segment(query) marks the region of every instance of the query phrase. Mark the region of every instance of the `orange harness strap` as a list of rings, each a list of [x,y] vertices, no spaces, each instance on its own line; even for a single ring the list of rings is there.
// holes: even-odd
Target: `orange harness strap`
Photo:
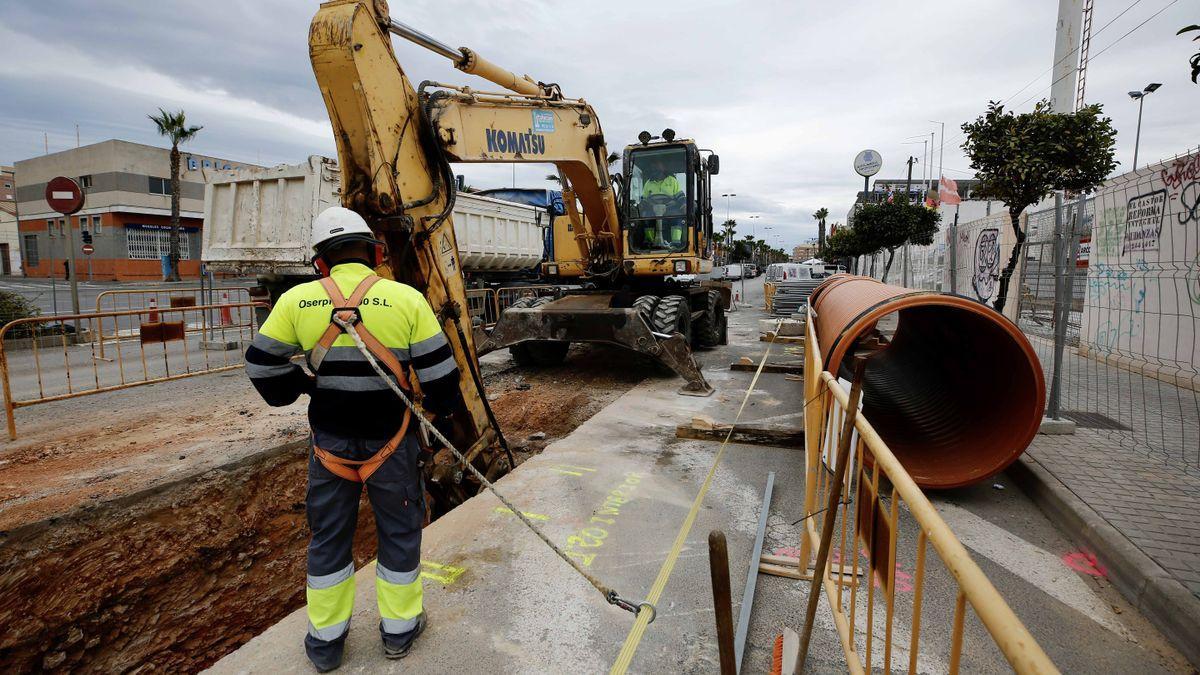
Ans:
[[[314,454],[324,467],[332,473],[346,480],[364,483],[398,448],[406,433],[411,419],[411,410],[406,407],[400,429],[383,447],[368,459],[359,461],[344,459],[314,445]],[[357,309],[368,291],[381,277],[371,275],[363,279],[347,300],[331,277],[322,278],[320,282],[333,304],[333,314],[343,321],[352,322],[358,318]],[[404,367],[394,354],[374,337],[359,321],[354,327],[370,353],[395,376],[401,388],[407,392],[411,389]],[[313,351],[320,350],[321,359],[344,329],[331,321],[330,325],[322,335]]]

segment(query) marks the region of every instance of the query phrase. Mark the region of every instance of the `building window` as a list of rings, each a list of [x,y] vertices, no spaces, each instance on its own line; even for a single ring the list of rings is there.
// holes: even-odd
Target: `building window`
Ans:
[[[163,257],[169,255],[170,231],[166,229],[146,229],[127,227],[126,234],[130,259],[159,260]],[[180,255],[180,260],[190,260],[190,250],[188,234],[186,230],[181,230],[179,239]]]
[[[170,195],[170,179],[166,178],[149,177],[149,194],[166,195]]]
[[[23,264],[26,268],[39,265],[39,260],[38,243],[36,234],[27,234],[23,236],[23,252],[22,254]]]
[[[56,236],[56,225],[54,219],[47,219],[47,227],[48,237],[53,238]]]
[[[83,189],[87,189],[92,187],[92,175],[83,175],[79,177],[79,186]]]
[[[102,230],[102,224],[100,215],[92,215],[92,232],[95,234],[100,234]]]
[[[66,227],[67,219],[58,219],[58,235],[61,237],[66,236]]]

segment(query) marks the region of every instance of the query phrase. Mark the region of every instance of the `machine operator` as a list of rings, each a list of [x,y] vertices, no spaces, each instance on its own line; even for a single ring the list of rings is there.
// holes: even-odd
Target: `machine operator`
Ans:
[[[642,185],[643,216],[661,215],[666,216],[678,216],[684,193],[679,181],[671,171],[665,158],[659,155],[649,157],[646,166],[646,175]],[[647,248],[660,248],[677,249],[683,246],[685,235],[684,219],[680,217],[666,217],[661,220],[644,221],[643,242]]]

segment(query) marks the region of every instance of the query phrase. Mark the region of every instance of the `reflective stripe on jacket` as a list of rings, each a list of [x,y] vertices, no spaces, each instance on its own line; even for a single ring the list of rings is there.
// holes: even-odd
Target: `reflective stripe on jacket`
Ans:
[[[272,406],[290,405],[302,393],[310,393],[309,420],[313,426],[335,434],[359,438],[387,438],[398,430],[402,417],[398,399],[369,364],[348,335],[339,335],[317,370],[315,384],[290,358],[302,350],[308,355],[330,323],[333,304],[317,280],[293,287],[281,296],[246,352],[246,373],[265,400]],[[424,407],[436,415],[451,409],[459,397],[458,372],[451,349],[437,319],[424,296],[411,286],[384,279],[374,285],[359,304],[361,319],[371,333],[405,365],[411,363],[425,395]],[[344,295],[349,295],[361,280],[374,272],[364,264],[350,262],[335,266],[330,274]]]

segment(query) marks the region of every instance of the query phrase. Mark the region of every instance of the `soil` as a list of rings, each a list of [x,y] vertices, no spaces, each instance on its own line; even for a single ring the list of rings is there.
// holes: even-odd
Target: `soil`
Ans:
[[[141,672],[201,670],[304,604],[304,554],[308,536],[304,518],[305,455],[303,403],[277,410],[265,407],[239,373],[201,377],[22,409],[21,439],[0,446],[0,625],[0,660],[7,672],[66,671]],[[568,433],[642,379],[644,367],[613,368],[614,360],[630,358],[608,348],[573,348],[565,365],[539,370],[516,369],[508,358],[489,359],[482,370],[494,411],[519,463]],[[364,502],[356,535],[355,558],[360,566],[374,557],[374,523]]]

